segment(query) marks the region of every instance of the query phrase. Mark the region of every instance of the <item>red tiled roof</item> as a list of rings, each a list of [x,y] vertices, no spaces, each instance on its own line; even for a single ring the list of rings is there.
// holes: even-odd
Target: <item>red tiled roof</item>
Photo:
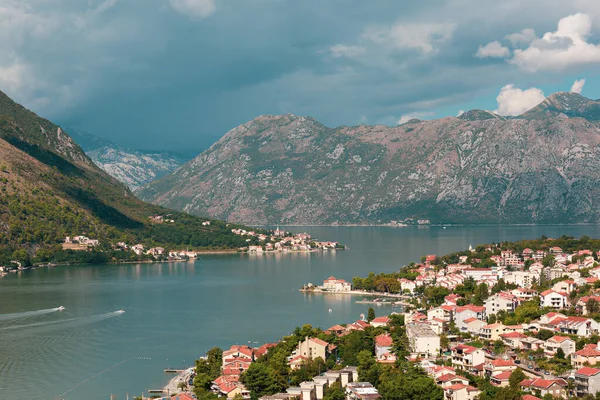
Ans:
[[[551,340],[555,342],[560,343],[571,338],[567,337],[556,335],[547,340]]]
[[[456,308],[456,312],[457,314],[462,312],[468,310],[475,312],[483,312],[485,309],[485,307],[481,306],[470,305],[466,305],[464,306],[458,307]]]
[[[379,346],[389,347],[393,345],[393,340],[391,336],[387,334],[382,334],[375,337],[375,343]]]
[[[575,372],[578,374],[588,376],[592,376],[597,374],[600,373],[600,369],[598,369],[590,367],[583,367]]]
[[[451,350],[462,350],[463,352],[464,353],[469,354],[477,350],[478,350],[478,348],[473,346],[465,345],[461,344],[456,346]]]
[[[597,344],[588,344],[581,350],[575,352],[575,354],[585,357],[595,357],[600,356],[600,352],[597,348]]]
[[[503,338],[526,338],[527,336],[521,333],[517,332],[512,332],[508,333],[502,334],[500,336]]]
[[[499,380],[507,380],[509,379],[512,372],[513,371],[504,371],[492,376],[492,378]]]
[[[179,393],[181,394],[174,395],[170,398],[173,400],[196,400],[195,398],[190,395],[186,393]]]
[[[371,321],[371,323],[375,322],[376,323],[387,323],[391,320],[386,316],[380,316],[382,317],[377,317]]]
[[[309,341],[311,341],[322,346],[326,346],[325,347],[329,345],[329,343],[320,339],[316,338],[310,338]]]
[[[536,378],[538,379],[534,379],[531,383],[530,386],[537,388],[543,389],[547,389],[554,384],[558,384],[560,386],[568,386],[567,382],[562,379],[557,379],[549,380],[541,378]]]
[[[461,377],[457,377],[457,375],[450,373],[446,374],[444,374],[437,378],[438,381],[445,382],[451,381],[456,378],[463,379],[467,380],[466,379]]]
[[[449,390],[457,391],[460,390],[465,389],[470,392],[471,391],[477,391],[478,389],[472,386],[463,384],[456,384],[454,385],[449,386],[443,389],[446,390],[444,391]]]
[[[535,396],[528,394],[522,396],[522,400],[543,400]]]
[[[489,363],[496,367],[510,366],[514,366],[515,365],[513,361],[512,360],[508,360],[496,359],[497,360],[493,360]]]
[[[329,331],[333,332],[342,331],[346,329],[340,325],[335,325],[326,330]]]

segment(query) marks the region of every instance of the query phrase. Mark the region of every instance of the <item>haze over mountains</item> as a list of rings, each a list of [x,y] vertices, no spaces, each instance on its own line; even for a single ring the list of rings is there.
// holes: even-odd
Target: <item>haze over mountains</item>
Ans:
[[[182,155],[167,151],[153,151],[125,148],[109,141],[87,133],[70,130],[70,134],[92,160],[97,165],[112,176],[128,186],[132,191],[150,182],[168,174],[190,159]]]
[[[600,102],[588,99],[577,93],[554,93],[537,106],[518,117],[505,118],[483,110],[473,110],[456,117],[449,117],[431,121],[412,120],[400,126],[362,126],[330,128],[311,118],[292,115],[261,116],[232,130],[207,150],[166,177],[150,184],[139,192],[142,199],[195,214],[254,224],[362,224],[401,221],[407,218],[430,219],[432,223],[578,223],[600,221]]]

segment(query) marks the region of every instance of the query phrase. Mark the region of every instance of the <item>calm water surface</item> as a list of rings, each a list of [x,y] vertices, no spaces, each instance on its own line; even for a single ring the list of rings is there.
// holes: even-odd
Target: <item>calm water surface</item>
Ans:
[[[330,275],[347,279],[373,271],[394,271],[403,265],[432,252],[440,255],[481,243],[564,235],[600,237],[600,226],[485,226],[441,228],[327,227],[302,228],[320,239],[337,240],[350,246],[351,250],[326,253],[252,256],[244,255],[204,256],[195,262],[133,265],[103,265],[42,269],[9,275],[0,280],[0,399],[108,399],[111,393],[121,399],[163,386],[170,379],[161,371],[167,367],[185,367],[211,347],[273,341],[305,322],[325,328],[357,319],[368,308],[347,296],[304,295],[297,290],[305,282],[319,283]],[[384,307],[377,311],[381,314],[391,311]],[[60,306],[66,307],[63,311],[52,310]]]

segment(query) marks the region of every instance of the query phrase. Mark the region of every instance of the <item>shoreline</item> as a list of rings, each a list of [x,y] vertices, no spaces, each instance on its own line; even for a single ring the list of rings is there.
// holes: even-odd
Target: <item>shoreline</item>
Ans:
[[[328,294],[358,295],[363,296],[379,297],[383,297],[401,299],[405,300],[406,299],[410,299],[410,297],[405,295],[381,292],[371,292],[358,290],[342,291],[330,291],[318,289],[308,289],[302,288],[298,291],[305,293]]]
[[[184,382],[187,384],[190,378],[192,373],[191,371],[195,370],[195,367],[187,367],[177,373],[174,377],[169,380],[167,384],[163,388],[163,394],[166,394],[167,396],[171,396],[177,393],[190,392],[192,391],[186,390],[182,390],[178,388],[179,382]]]

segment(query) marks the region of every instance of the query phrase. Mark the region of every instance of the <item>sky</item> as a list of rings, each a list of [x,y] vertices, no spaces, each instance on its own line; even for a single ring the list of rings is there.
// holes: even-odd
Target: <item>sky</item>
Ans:
[[[67,128],[86,132],[132,148],[195,152],[207,148],[229,130],[260,115],[289,113],[313,117],[329,126],[368,124],[396,125],[412,118],[429,119],[453,116],[472,108],[486,109],[504,115],[519,115],[556,91],[576,91],[589,98],[600,99],[600,0],[429,0],[420,2],[393,0],[0,0],[0,89],[25,106]]]

